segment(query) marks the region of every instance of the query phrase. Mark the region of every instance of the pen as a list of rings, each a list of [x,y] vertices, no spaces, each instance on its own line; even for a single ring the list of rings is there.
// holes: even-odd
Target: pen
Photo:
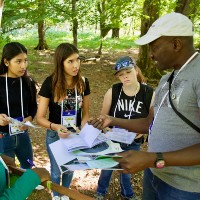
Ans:
[[[34,162],[29,159],[27,159],[27,161],[32,167],[36,167],[37,166],[33,163]]]

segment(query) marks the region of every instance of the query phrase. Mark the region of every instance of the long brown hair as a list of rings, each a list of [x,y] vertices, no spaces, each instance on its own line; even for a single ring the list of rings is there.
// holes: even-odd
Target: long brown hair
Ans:
[[[85,89],[85,84],[82,78],[79,70],[77,75],[73,77],[72,85],[67,85],[67,81],[65,76],[64,65],[64,61],[70,56],[75,53],[79,54],[79,52],[77,48],[73,45],[69,43],[62,43],[56,48],[54,58],[54,64],[55,66],[54,71],[52,75],[52,87],[54,95],[54,100],[57,101],[64,98],[66,95],[66,90],[69,89],[75,88],[76,85],[79,94],[83,93]]]

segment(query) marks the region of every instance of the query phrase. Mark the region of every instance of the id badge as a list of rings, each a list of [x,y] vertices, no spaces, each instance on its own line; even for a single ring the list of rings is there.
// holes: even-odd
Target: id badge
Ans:
[[[72,111],[63,112],[62,115],[62,125],[63,125],[68,128],[69,127],[71,127],[70,123],[71,125],[71,123],[75,125],[76,125],[76,111],[74,110],[70,110]]]
[[[17,123],[12,123],[10,124],[9,125],[9,132],[10,136],[19,134],[24,133],[24,131],[20,131],[19,128],[19,124]],[[23,121],[23,117],[22,117],[15,118],[19,121],[22,122]]]

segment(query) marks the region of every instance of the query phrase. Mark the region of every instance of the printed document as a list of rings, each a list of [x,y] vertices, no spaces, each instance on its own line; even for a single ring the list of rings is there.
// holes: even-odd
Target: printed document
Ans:
[[[99,129],[95,128],[87,123],[86,123],[79,133],[80,134],[70,134],[68,138],[60,138],[62,143],[65,145],[68,152],[74,151],[76,150],[90,148],[95,146],[96,145],[108,140],[105,136]]]
[[[114,141],[123,143],[127,144],[131,144],[134,140],[135,136],[136,138],[136,133],[132,132],[127,131],[129,130],[118,128],[114,128],[110,130],[111,131],[106,132],[105,136],[109,139]]]
[[[68,152],[66,148],[66,146],[61,142],[63,141],[59,140],[49,145],[52,152],[59,168],[62,174],[68,171],[82,170],[95,168],[97,169],[121,170],[122,169],[118,166],[118,162],[117,162],[112,158],[115,157],[120,157],[112,151],[112,154],[108,155],[103,155],[101,156],[97,154],[92,154],[83,152],[81,153],[86,153],[81,155],[77,154],[77,152],[81,152],[82,151]],[[111,144],[114,142],[108,141],[104,142],[106,143]]]

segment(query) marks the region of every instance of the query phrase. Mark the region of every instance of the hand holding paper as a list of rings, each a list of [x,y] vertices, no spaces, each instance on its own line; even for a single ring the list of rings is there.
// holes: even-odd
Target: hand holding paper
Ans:
[[[29,121],[23,122],[21,122],[16,119],[10,117],[8,118],[11,124],[15,124],[17,126],[26,126],[34,128],[40,128],[34,125]]]

